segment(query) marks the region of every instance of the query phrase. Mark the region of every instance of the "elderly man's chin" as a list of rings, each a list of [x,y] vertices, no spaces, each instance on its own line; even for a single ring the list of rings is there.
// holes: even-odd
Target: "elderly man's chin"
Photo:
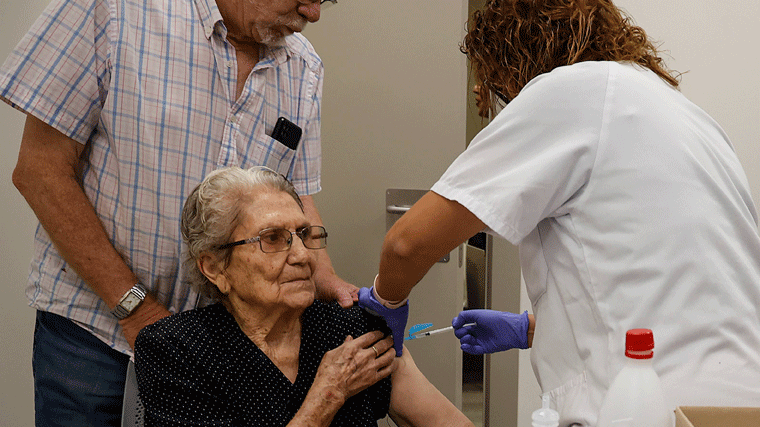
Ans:
[[[306,26],[309,21],[304,20],[294,21],[290,23],[264,29],[259,32],[261,39],[260,43],[266,45],[275,45],[280,43],[286,37],[296,32],[301,32]]]

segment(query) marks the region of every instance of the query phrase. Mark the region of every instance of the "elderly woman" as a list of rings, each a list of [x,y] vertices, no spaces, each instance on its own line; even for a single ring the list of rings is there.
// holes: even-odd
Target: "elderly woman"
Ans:
[[[187,262],[192,284],[219,303],[166,318],[142,330],[136,341],[136,374],[146,413],[146,425],[174,426],[197,425],[243,425],[376,426],[377,420],[388,414],[401,425],[430,426],[457,426],[472,425],[419,371],[408,353],[396,360],[384,321],[357,307],[348,310],[315,300],[315,288],[312,278],[315,251],[325,247],[327,235],[325,228],[308,223],[299,197],[288,180],[266,168],[224,168],[211,173],[191,194],[184,207],[181,229],[188,248]]]

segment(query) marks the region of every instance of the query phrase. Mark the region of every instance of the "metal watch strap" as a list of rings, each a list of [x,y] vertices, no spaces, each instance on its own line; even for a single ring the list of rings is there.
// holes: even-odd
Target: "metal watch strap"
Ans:
[[[119,303],[111,312],[117,319],[121,320],[127,317],[131,314],[132,310],[127,310],[122,304],[127,297],[131,294],[135,294],[141,301],[144,300],[147,295],[147,290],[141,283],[136,283],[133,287],[122,296]],[[136,308],[137,306],[133,307]]]

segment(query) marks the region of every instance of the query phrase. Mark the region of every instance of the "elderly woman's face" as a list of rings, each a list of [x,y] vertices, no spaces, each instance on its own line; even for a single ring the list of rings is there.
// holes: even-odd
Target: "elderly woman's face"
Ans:
[[[228,266],[220,275],[216,285],[229,297],[230,301],[240,301],[257,308],[268,308],[287,307],[296,309],[305,308],[312,304],[315,297],[316,291],[312,276],[315,252],[306,248],[300,238],[294,235],[291,247],[287,252],[264,253],[258,242],[234,247]],[[271,228],[282,228],[292,232],[310,224],[294,199],[286,193],[272,190],[260,190],[255,195],[254,202],[244,208],[240,224],[232,233],[232,242],[257,236],[260,231]]]

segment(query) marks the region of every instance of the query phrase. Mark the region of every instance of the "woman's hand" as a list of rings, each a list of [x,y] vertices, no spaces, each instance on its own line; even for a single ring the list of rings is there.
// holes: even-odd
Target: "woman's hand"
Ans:
[[[300,410],[287,426],[327,426],[347,399],[391,374],[395,357],[392,337],[383,339],[383,332],[373,331],[354,339],[348,336],[342,345],[326,353],[321,362],[314,381]]]
[[[326,353],[322,360],[314,381],[315,385],[321,381],[340,387],[342,390],[336,392],[342,393],[347,399],[388,376],[392,371],[392,364],[395,354],[393,350],[393,341],[391,337],[383,338],[383,333],[379,331],[372,331],[353,340],[349,335],[342,345]]]
[[[478,355],[508,350],[514,348],[525,349],[529,348],[532,342],[532,334],[535,326],[531,329],[531,323],[535,325],[527,311],[521,314],[491,310],[477,309],[479,310],[464,310],[452,320],[455,336],[460,339],[462,350],[468,353]],[[471,323],[478,323],[471,326],[464,326]]]

